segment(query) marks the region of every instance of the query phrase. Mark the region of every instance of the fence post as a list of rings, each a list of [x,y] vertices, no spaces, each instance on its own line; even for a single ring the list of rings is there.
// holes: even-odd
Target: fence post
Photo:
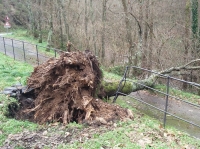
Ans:
[[[39,60],[38,49],[38,45],[36,45],[36,49],[37,59],[37,63],[39,66]]]
[[[55,55],[54,55],[56,59],[56,49],[54,49],[55,54],[54,52]]]
[[[23,45],[23,50],[24,56],[24,60],[26,63],[26,58],[24,46],[24,41],[22,41]]]
[[[5,54],[6,56],[6,52],[5,41],[4,36],[3,38],[4,48]]]
[[[11,39],[12,43],[13,53],[14,59],[15,61],[15,53],[14,48],[13,39]]]
[[[115,94],[115,96],[113,100],[113,103],[115,103],[119,93],[122,88],[123,90],[123,88],[125,85],[126,81],[126,77],[129,67],[127,66],[124,73],[123,77],[119,84],[118,88]],[[122,82],[125,81],[124,86],[122,86]]]
[[[166,88],[167,86],[166,93],[166,99],[165,108],[164,119],[164,123],[163,121],[164,125],[164,129],[166,125],[166,121],[167,111],[168,105],[169,91],[169,84],[170,78],[171,77],[167,76],[167,82],[166,86],[167,84]]]

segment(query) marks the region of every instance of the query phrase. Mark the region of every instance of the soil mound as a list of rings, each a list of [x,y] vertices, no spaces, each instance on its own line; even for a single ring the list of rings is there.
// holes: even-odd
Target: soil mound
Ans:
[[[75,121],[81,123],[85,121],[90,122],[96,122],[104,124],[117,119],[129,118],[133,117],[129,110],[123,109],[116,105],[106,103],[95,97],[102,78],[102,73],[99,67],[99,64],[95,56],[88,52],[70,52],[62,53],[58,59],[52,58],[43,64],[35,67],[34,71],[28,79],[27,82],[28,89],[34,90],[30,98],[20,98],[19,100],[21,108],[17,114],[17,118],[23,119],[25,118],[43,124],[49,122],[60,122],[66,124],[70,122]],[[31,99],[32,103],[27,104],[27,99]]]

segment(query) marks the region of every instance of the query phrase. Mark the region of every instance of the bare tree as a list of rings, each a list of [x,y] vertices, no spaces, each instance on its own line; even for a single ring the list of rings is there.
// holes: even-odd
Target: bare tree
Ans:
[[[43,6],[43,2],[45,1],[39,0],[38,1],[39,10],[38,13],[38,22],[39,36],[39,41],[37,42],[42,43],[42,10],[41,10]]]
[[[190,0],[186,0],[185,9],[185,33],[184,33],[185,35],[183,41],[184,39],[184,51],[185,57],[184,55],[184,60],[186,63],[189,59],[189,47],[190,43],[189,42],[190,34],[189,29],[190,31],[189,27],[190,29]],[[187,81],[188,80],[188,76],[187,75],[183,75],[183,79]],[[187,83],[183,83],[183,89],[187,89]]]
[[[53,0],[50,0],[50,15],[48,16],[50,16],[49,20],[48,24],[49,22],[49,30],[47,40],[47,46],[46,51],[50,51],[50,49],[53,45],[52,41],[53,27]]]
[[[133,47],[134,49],[133,41],[131,33],[131,26],[130,21],[128,15],[128,10],[126,0],[121,0],[123,7],[125,15],[126,32],[127,36],[127,40],[129,44],[129,62],[127,63],[132,64],[133,62]]]
[[[62,7],[61,0],[57,0],[57,5],[59,16],[59,24],[60,28],[59,26],[60,30],[60,48],[63,49],[64,47],[64,41],[63,32],[63,28],[62,24],[63,26],[62,21]]]
[[[149,46],[148,59],[148,69],[150,69],[151,71],[152,67],[152,62],[153,48],[153,35],[154,21],[153,20],[154,16],[152,15],[154,15],[153,10],[154,12],[153,6],[154,2],[152,1],[151,5],[150,18],[150,24],[149,29],[150,27],[150,33],[148,34],[150,34],[149,38],[150,42]]]
[[[108,0],[103,0],[102,5],[102,25],[103,23],[102,28],[102,34],[101,38],[102,42],[101,55],[101,62],[104,63],[105,59],[105,30],[106,16],[106,5]]]

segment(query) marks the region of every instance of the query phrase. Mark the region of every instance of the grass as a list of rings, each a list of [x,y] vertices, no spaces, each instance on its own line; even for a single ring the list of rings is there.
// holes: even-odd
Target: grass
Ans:
[[[147,116],[142,114],[129,105],[121,98],[117,100],[118,104],[119,104],[123,107],[128,108],[134,111],[134,121],[130,120],[123,122],[118,122],[113,130],[102,133],[97,133],[93,134],[91,138],[83,142],[81,142],[78,140],[70,144],[61,144],[56,148],[61,149],[72,149],[76,148],[89,149],[114,148],[134,149],[149,148],[163,149],[180,148],[188,147],[190,148],[194,147],[198,148],[200,147],[200,143],[198,139],[195,139],[184,133],[178,131],[173,128],[163,129],[158,121]]]
[[[13,59],[6,56],[0,53],[0,58],[1,56],[0,63],[0,91],[4,89],[4,88],[12,85],[18,83],[26,84],[26,79],[30,74],[33,70],[33,67],[27,64],[15,61]],[[26,129],[31,130],[29,131],[34,130],[37,128],[37,124],[26,121],[22,121],[8,118],[4,115],[7,111],[7,105],[15,101],[14,99],[1,94],[0,95],[0,105],[1,103],[0,110],[0,146],[2,146],[4,141],[5,141],[9,134],[14,134],[22,131]]]
[[[4,35],[4,37],[13,39],[22,41],[30,43],[34,45],[38,45],[38,50],[39,52],[49,56],[54,56],[55,54],[53,50],[50,50],[50,52],[47,52],[46,49],[47,43],[44,39],[42,43],[39,43],[37,38],[36,40],[34,37],[33,37],[29,35],[28,36],[27,30],[21,29],[14,29],[16,30],[12,30],[12,34],[10,34]]]
[[[14,61],[13,58],[10,58],[6,56],[5,55],[0,53],[0,58],[1,56],[0,63],[0,90],[7,86],[10,86],[17,83],[26,84],[26,80],[29,75],[30,77],[30,73],[33,71],[33,67],[30,65],[26,63],[22,63],[17,61]]]
[[[96,132],[92,134],[90,138],[81,141],[77,139],[73,142],[64,144],[62,143],[56,147],[59,149],[64,148],[69,149],[69,148],[73,149],[78,148],[89,149],[112,148],[123,148],[127,149],[154,148],[162,149],[175,148],[182,148],[186,147],[191,148],[193,147],[198,148],[200,147],[200,141],[182,132],[177,131],[173,128],[169,127],[167,129],[163,129],[159,121],[141,113],[129,104],[121,97],[119,97],[116,103],[125,108],[131,109],[134,113],[134,121],[131,120],[116,122],[115,126],[111,126],[113,130],[108,130],[104,132]],[[33,70],[33,67],[27,64],[15,61],[11,58],[7,57],[0,53],[1,58],[0,61],[0,86],[1,90],[7,86],[20,82],[24,84],[26,83],[26,79],[30,74]],[[24,130],[33,131],[37,130],[40,126],[34,123],[27,121],[22,121],[9,118],[5,117],[4,114],[6,105],[15,100],[4,95],[0,95],[0,104],[4,103],[4,105],[0,107],[0,145],[1,147],[10,134],[15,134],[24,131]],[[70,123],[64,131],[66,131],[75,127],[82,131],[85,126],[78,124],[74,123]],[[110,80],[120,80],[121,77],[105,72],[104,71],[104,76]],[[50,128],[51,131],[57,133],[57,129]],[[51,148],[47,146],[43,148]],[[47,127],[46,125],[41,127]],[[94,129],[99,129],[98,127]]]
[[[178,89],[173,88],[169,88],[169,94],[176,97],[181,99],[186,100],[195,104],[199,104],[200,98],[200,96],[193,94],[188,92],[182,91]],[[166,86],[161,84],[159,84],[155,86],[155,89],[160,90],[158,91],[166,92]]]

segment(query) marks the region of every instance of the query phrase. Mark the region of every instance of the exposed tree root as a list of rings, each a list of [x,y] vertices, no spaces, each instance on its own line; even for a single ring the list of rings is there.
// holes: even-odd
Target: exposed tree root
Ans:
[[[34,89],[34,107],[27,107],[22,105],[23,108],[20,113],[26,115],[32,114],[32,120],[41,124],[49,122],[60,122],[64,124],[74,121],[81,123],[86,121],[90,122],[99,120],[103,124],[109,121],[126,118],[129,117],[133,118],[133,116],[124,109],[120,108],[119,106],[102,102],[100,99],[95,98],[97,89],[101,82],[102,77],[102,73],[99,67],[99,64],[97,60],[94,55],[89,52],[85,53],[77,51],[79,52],[68,52],[61,54],[59,59],[50,59],[42,65],[35,67],[34,71],[27,81],[28,87]],[[20,118],[23,116],[19,116]]]

